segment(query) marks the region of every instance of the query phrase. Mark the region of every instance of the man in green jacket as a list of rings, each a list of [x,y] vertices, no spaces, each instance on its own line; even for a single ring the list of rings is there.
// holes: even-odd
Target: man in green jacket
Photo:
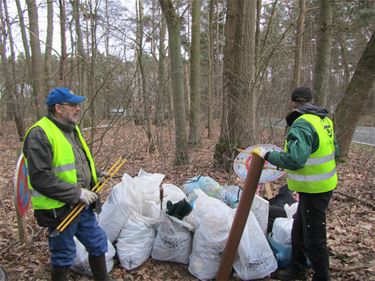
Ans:
[[[337,176],[335,158],[338,152],[336,145],[332,120],[327,117],[327,110],[312,104],[312,97],[311,90],[306,87],[299,87],[293,91],[290,104],[292,111],[286,118],[287,125],[290,127],[286,136],[284,151],[280,152],[275,151],[269,152],[259,146],[252,151],[277,167],[286,169],[288,188],[299,193],[299,202],[292,229],[292,261],[289,268],[277,272],[276,277],[281,280],[306,280],[307,257],[310,261],[314,272],[312,281],[322,281],[329,280],[329,261],[326,234],[326,212],[333,190],[337,185]]]
[[[74,236],[84,245],[89,254],[89,262],[95,281],[102,281],[112,280],[108,275],[106,269],[105,253],[108,249],[106,233],[98,225],[93,209],[93,205],[98,198],[97,194],[89,190],[98,182],[98,174],[90,151],[77,125],[80,119],[81,105],[85,97],[76,95],[66,88],[53,88],[47,97],[48,114],[33,125],[26,133],[23,150],[28,170],[28,178],[31,191],[31,200],[37,222],[40,226],[47,227],[50,233],[56,228],[78,202],[83,202],[87,206],[69,226],[56,237],[49,236],[48,241],[51,254],[51,263],[52,267],[51,276],[51,281],[68,281],[69,268],[73,265],[76,251]]]

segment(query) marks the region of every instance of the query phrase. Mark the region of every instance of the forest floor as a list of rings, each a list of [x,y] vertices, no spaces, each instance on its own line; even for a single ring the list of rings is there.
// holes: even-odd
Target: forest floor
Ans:
[[[371,147],[352,145],[349,161],[338,165],[339,184],[333,195],[328,212],[328,244],[330,252],[330,271],[332,280],[375,280],[375,208],[374,204],[375,184],[375,148]],[[163,183],[170,183],[180,186],[188,179],[197,175],[208,175],[221,184],[236,184],[242,186],[235,174],[218,170],[213,167],[213,152],[219,133],[219,125],[215,130],[211,140],[206,138],[207,132],[203,129],[203,139],[200,147],[189,149],[190,164],[177,167],[173,165],[174,159],[172,126],[165,126],[163,132],[159,129],[154,132],[157,148],[156,152],[151,154],[147,152],[147,140],[142,126],[136,126],[126,123],[108,130],[104,128],[97,131],[99,137],[95,138],[94,152],[98,167],[105,170],[122,154],[126,153],[128,161],[118,174],[127,173],[134,177],[141,168],[148,172],[166,174]],[[0,261],[8,273],[10,280],[50,280],[50,265],[46,230],[37,226],[30,209],[25,217],[30,244],[21,245],[18,235],[16,212],[13,201],[13,181],[17,151],[22,145],[16,138],[14,124],[4,122],[0,127],[0,150],[1,154],[0,173]],[[125,271],[117,261],[110,275],[117,280],[197,280],[190,274],[185,265],[156,261],[151,258],[140,267],[131,271]],[[262,139],[262,143],[271,143],[282,146],[282,136],[272,135]],[[272,191],[277,195],[277,189],[286,183],[284,178],[272,183]],[[74,273],[71,280],[91,280]],[[109,195],[110,187],[102,192],[104,199]],[[111,187],[118,183],[120,179],[112,179]],[[274,280],[269,278],[263,280]]]

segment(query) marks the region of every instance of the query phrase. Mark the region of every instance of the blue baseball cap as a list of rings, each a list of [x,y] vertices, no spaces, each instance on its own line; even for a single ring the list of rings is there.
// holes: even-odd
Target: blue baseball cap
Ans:
[[[52,106],[56,104],[60,104],[66,102],[64,103],[78,104],[82,102],[86,99],[86,97],[77,95],[74,94],[70,89],[66,88],[59,87],[51,90],[48,95],[46,99],[46,103],[48,106]]]

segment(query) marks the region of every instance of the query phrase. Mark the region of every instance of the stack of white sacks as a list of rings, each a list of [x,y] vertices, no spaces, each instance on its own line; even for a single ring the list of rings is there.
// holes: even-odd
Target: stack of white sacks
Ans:
[[[133,178],[124,173],[122,181],[113,188],[108,199],[104,204],[99,218],[99,225],[106,231],[109,241],[115,246],[117,256],[123,268],[130,270],[140,266],[151,256],[155,260],[175,262],[189,265],[188,270],[197,278],[203,280],[215,278],[236,210],[231,208],[220,200],[207,195],[201,188],[193,188],[189,190],[189,197],[177,186],[170,184],[163,184],[164,195],[161,211],[160,204],[159,191],[164,175],[160,174],[151,174],[141,170],[137,177]],[[268,217],[268,202],[256,196],[245,227],[233,267],[236,276],[245,280],[264,278],[277,269],[277,263],[272,251],[265,237]],[[166,214],[166,201],[176,203],[186,198],[193,206],[192,212],[182,220],[173,217]],[[188,189],[184,185],[184,192]]]

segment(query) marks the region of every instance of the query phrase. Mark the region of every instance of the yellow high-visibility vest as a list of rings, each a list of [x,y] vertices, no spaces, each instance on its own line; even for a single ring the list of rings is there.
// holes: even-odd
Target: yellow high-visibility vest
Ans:
[[[323,119],[318,116],[311,114],[304,114],[295,120],[303,119],[310,123],[316,131],[319,137],[319,145],[317,151],[316,151],[310,155],[304,167],[297,170],[287,170],[287,182],[289,189],[299,192],[310,193],[320,193],[327,192],[336,188],[338,180],[337,177],[335,157],[334,134],[333,124],[332,120],[327,117],[323,118]],[[284,150],[287,150],[286,145]]]
[[[56,176],[61,180],[74,185],[77,184],[77,174],[74,155],[72,146],[63,133],[49,118],[44,117],[37,122],[27,131],[26,136],[33,127],[41,127],[45,133],[52,147],[53,160],[52,163],[52,168]],[[32,186],[28,175],[29,187],[31,191],[31,201],[34,209],[52,209],[62,207],[65,203],[45,196],[36,191]],[[76,130],[89,163],[93,182],[95,185],[97,182],[97,176],[94,161],[87,145],[80,131],[78,126],[74,129]],[[27,166],[27,159],[25,159],[26,164]]]

